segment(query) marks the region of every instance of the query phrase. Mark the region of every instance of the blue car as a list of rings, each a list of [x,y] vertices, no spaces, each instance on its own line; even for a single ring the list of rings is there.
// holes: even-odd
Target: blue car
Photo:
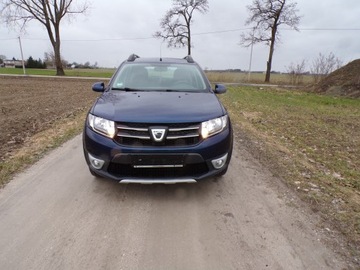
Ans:
[[[140,183],[144,184],[161,183],[169,184],[178,183],[194,183],[203,179],[224,175],[228,168],[231,157],[233,144],[232,126],[226,110],[215,94],[221,94],[226,92],[225,85],[216,84],[213,90],[203,71],[190,55],[182,59],[172,58],[142,58],[134,54],[121,64],[107,86],[102,82],[93,84],[93,91],[102,92],[90,110],[86,119],[83,135],[83,146],[86,161],[93,176],[113,179],[122,183]]]

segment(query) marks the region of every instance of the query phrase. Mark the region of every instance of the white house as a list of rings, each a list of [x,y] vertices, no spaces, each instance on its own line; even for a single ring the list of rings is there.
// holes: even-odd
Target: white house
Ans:
[[[22,67],[22,61],[18,60],[4,60],[4,67],[10,68],[21,67]]]

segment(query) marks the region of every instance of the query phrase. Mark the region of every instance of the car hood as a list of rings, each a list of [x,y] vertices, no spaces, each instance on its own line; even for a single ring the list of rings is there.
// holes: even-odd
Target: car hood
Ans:
[[[111,91],[102,94],[95,103],[91,111],[94,115],[118,122],[158,123],[194,122],[200,122],[219,117],[225,114],[225,110],[214,93],[208,92],[204,93],[174,92],[139,92]]]

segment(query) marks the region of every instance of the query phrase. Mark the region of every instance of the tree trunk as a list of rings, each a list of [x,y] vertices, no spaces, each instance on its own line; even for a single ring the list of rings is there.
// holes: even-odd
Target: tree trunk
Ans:
[[[265,82],[270,82],[271,68],[272,55],[271,57],[269,54],[269,60],[267,62],[267,67],[266,71]]]
[[[58,23],[54,25],[55,36],[53,33],[53,31],[51,27],[50,20],[47,20],[45,26],[46,28],[53,48],[55,61],[56,73],[57,76],[64,76],[65,74],[62,63],[61,59],[60,48],[60,33],[59,26],[60,22],[56,22]]]
[[[61,57],[60,48],[60,37],[59,24],[55,29],[56,40],[54,46],[54,54],[55,58],[56,74],[58,76],[64,76],[65,74]]]
[[[271,72],[272,61],[274,50],[275,45],[276,33],[277,29],[273,27],[272,34],[270,45],[269,55],[267,63],[267,67],[266,71],[265,82],[270,82],[270,78]]]
[[[60,51],[60,47],[57,41],[54,47],[55,64],[56,70],[56,75],[59,76],[64,76],[65,74],[62,63],[61,58]]]
[[[271,41],[269,55],[267,63],[267,67],[266,72],[265,82],[270,82],[271,69],[272,65],[272,61],[274,49],[274,45],[275,41],[273,38]]]
[[[190,21],[187,26],[188,28],[188,55],[191,55],[191,35],[190,30],[191,32],[190,27]]]
[[[190,36],[188,39],[188,55],[191,55],[191,47]]]

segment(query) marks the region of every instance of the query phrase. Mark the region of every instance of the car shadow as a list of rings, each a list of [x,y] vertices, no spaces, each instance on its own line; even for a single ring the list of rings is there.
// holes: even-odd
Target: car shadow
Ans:
[[[214,195],[221,185],[224,177],[217,178],[211,178],[192,184],[183,183],[179,184],[151,184],[147,185],[141,184],[121,184],[116,181],[100,178],[93,178],[93,192],[112,199],[115,199],[121,202],[132,200],[166,201],[178,201],[196,198],[196,200],[210,196],[214,196]]]

